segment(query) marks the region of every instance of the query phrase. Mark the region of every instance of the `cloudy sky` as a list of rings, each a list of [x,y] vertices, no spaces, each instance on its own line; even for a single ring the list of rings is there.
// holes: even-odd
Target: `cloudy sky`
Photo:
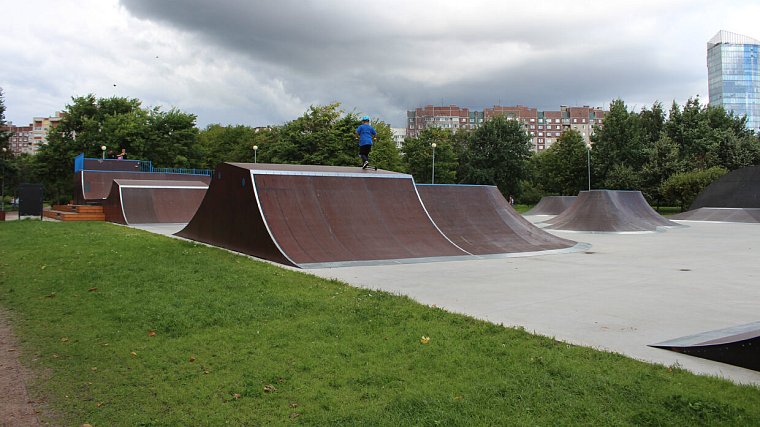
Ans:
[[[661,0],[613,1],[605,2],[578,0],[521,2],[498,0],[449,1],[445,0],[355,2],[346,0],[25,0],[0,0],[4,17],[0,32],[0,84],[5,94],[6,120],[27,125],[33,116],[49,115],[64,108],[72,97],[92,93],[99,97],[118,96],[140,98],[146,106],[174,107],[197,115],[200,128],[212,123],[252,125],[280,124],[302,115],[310,105],[340,102],[344,110],[371,115],[399,127],[404,126],[406,110],[429,104],[456,104],[478,109],[495,105],[527,105],[554,111],[561,105],[607,106],[612,99],[620,97],[631,107],[640,108],[660,99],[666,105],[698,95],[707,103],[706,41],[722,29],[760,39],[760,0],[743,1]]]

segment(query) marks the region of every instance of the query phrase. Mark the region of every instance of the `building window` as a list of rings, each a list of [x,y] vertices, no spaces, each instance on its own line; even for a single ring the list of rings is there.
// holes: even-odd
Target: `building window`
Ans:
[[[531,123],[534,123],[535,121],[534,117],[533,119],[532,117],[530,120]]]

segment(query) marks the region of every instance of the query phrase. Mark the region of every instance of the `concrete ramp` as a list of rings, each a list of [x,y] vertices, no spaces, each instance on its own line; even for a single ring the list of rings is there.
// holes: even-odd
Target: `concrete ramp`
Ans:
[[[177,173],[159,173],[127,171],[82,170],[75,173],[74,178],[74,196],[76,204],[85,204],[95,202],[97,203],[102,202],[108,197],[111,191],[113,180],[117,179],[130,180],[149,180],[154,181],[158,180],[179,181],[191,181],[198,182],[208,185],[211,179],[208,175],[179,174]]]
[[[651,208],[639,191],[592,190],[580,192],[574,204],[561,214],[545,222],[550,225],[544,228],[556,230],[591,232],[654,232],[663,227],[680,227],[680,224],[666,219]]]
[[[578,196],[544,196],[533,208],[525,213],[525,215],[559,215],[573,204]]]
[[[745,208],[760,208],[760,166],[749,166],[729,172],[718,179],[705,188],[697,197],[692,204],[689,209],[694,210],[704,207]]]
[[[373,171],[342,167],[232,163],[217,166],[208,191],[195,216],[177,235],[280,263],[305,268],[329,267],[349,265],[421,262],[472,256],[444,236],[429,217],[420,200],[411,175],[383,171]]]
[[[425,207],[433,220],[443,233],[458,246],[475,255],[509,254],[547,251],[566,250],[574,247],[576,242],[558,237],[539,229],[516,212],[505,199],[496,186],[465,185],[417,185],[417,189]]]
[[[760,321],[729,328],[706,332],[690,336],[683,337],[649,346],[659,348],[742,367],[760,372]]]
[[[186,223],[191,220],[199,206],[208,188],[206,184],[200,181],[141,180],[134,180],[114,179],[112,183],[110,194],[103,203],[103,209],[107,221],[125,224]]]
[[[668,217],[671,219],[683,221],[727,222],[744,223],[760,223],[760,208],[710,208],[705,207],[681,213]]]

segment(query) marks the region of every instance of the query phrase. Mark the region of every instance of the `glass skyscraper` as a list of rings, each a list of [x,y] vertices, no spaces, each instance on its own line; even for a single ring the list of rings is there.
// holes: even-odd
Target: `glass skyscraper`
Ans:
[[[760,132],[760,41],[749,37],[721,30],[707,44],[707,58],[709,93],[709,105],[714,106],[723,106],[726,111],[733,111],[735,115],[740,116],[746,115],[748,128],[753,129],[756,133]]]

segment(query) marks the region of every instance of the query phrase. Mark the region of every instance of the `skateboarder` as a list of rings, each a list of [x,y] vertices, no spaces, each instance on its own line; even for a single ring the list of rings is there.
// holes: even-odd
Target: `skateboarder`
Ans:
[[[363,162],[362,168],[365,169],[369,166],[369,154],[372,148],[372,144],[376,140],[377,134],[376,130],[369,124],[370,120],[369,116],[366,115],[362,117],[362,123],[355,131],[355,136],[359,141],[359,155]]]

